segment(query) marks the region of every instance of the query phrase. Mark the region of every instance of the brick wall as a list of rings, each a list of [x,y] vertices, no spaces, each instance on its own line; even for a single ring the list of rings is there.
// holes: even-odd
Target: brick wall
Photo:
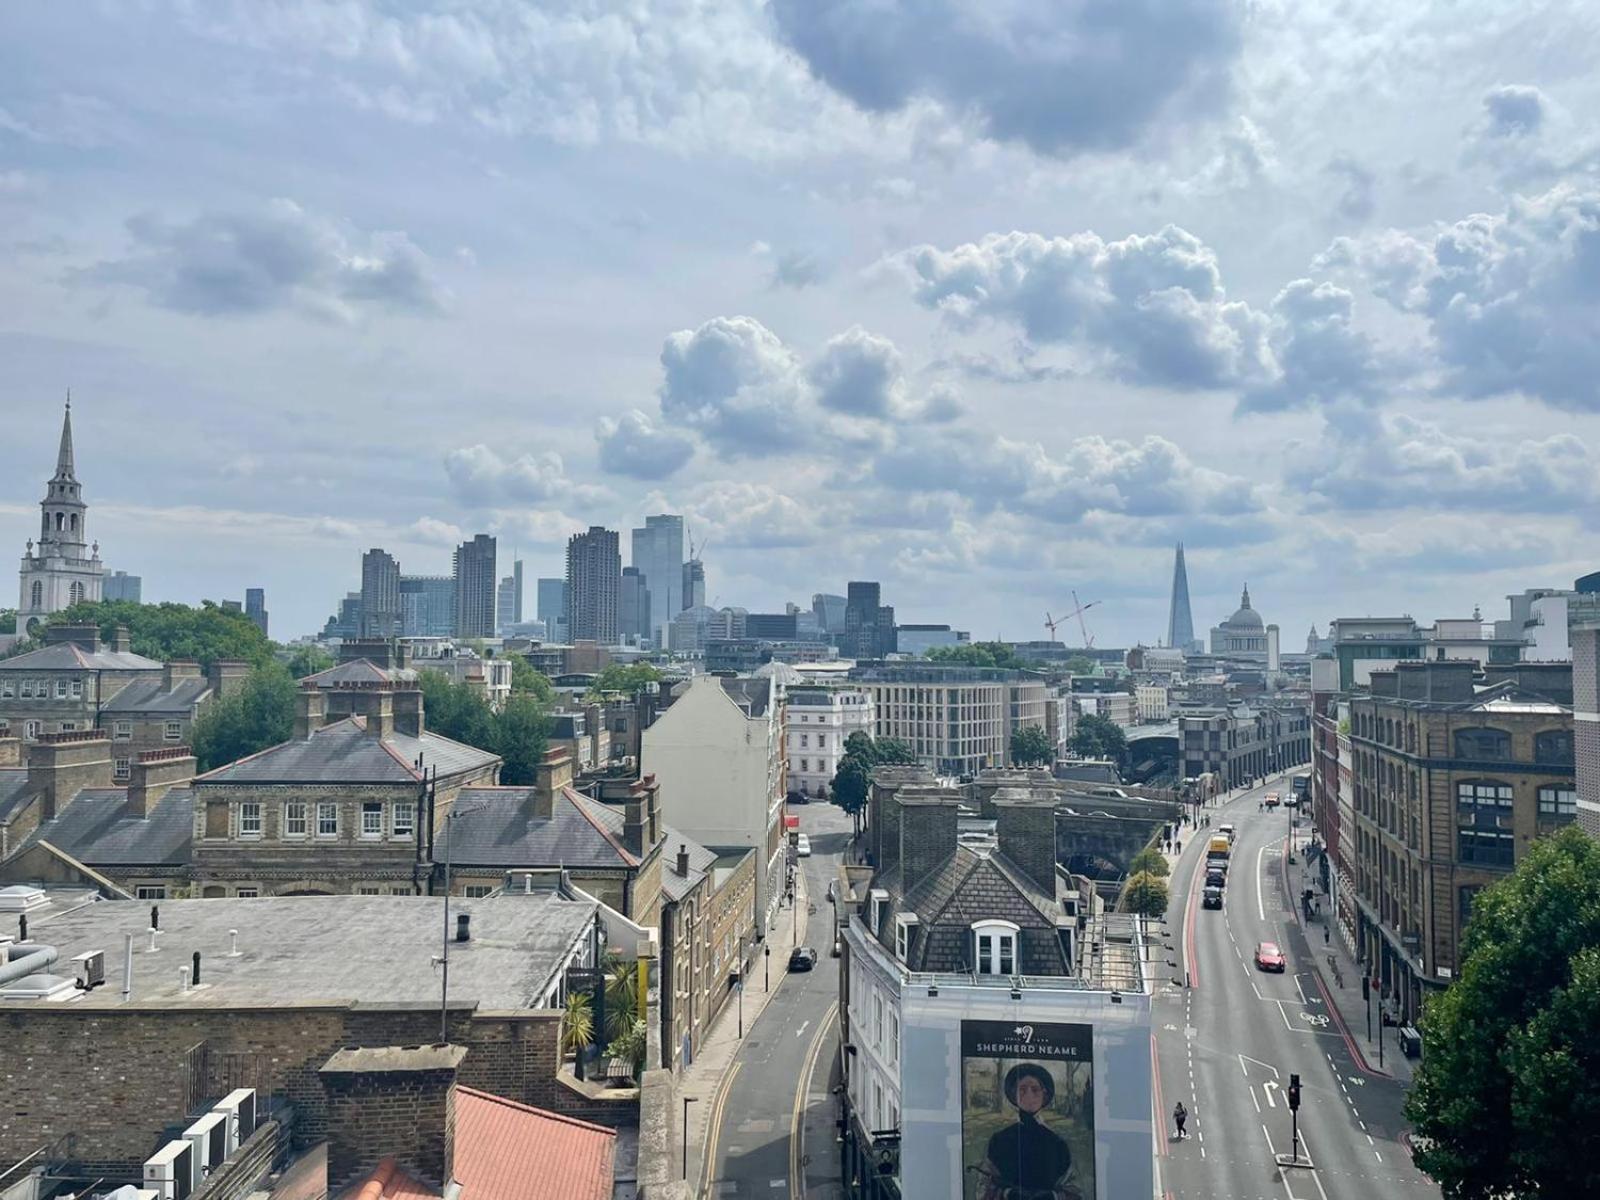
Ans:
[[[422,1181],[441,1187],[452,1176],[456,1069],[466,1051],[456,1046],[338,1051],[321,1069],[329,1123],[328,1184],[334,1192],[368,1174],[384,1157],[395,1156]]]

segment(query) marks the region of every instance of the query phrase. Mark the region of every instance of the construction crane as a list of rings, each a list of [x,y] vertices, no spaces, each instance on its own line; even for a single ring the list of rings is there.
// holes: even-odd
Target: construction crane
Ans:
[[[1076,618],[1080,626],[1085,649],[1093,649],[1093,639],[1088,630],[1084,615],[1087,610],[1101,603],[1097,600],[1084,603],[1079,601],[1076,591],[1071,592],[1074,608],[1062,618],[1056,619],[1046,612],[1046,626],[1050,633],[1052,641],[1057,640],[1056,635],[1057,626]]]
[[[1050,640],[1054,642],[1059,640],[1056,633],[1057,627],[1060,622],[1053,619],[1049,611],[1046,611],[1045,625],[1050,635]]]

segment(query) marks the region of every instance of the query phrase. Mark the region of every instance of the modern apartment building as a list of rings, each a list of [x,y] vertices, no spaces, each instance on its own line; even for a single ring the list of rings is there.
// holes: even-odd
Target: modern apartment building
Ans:
[[[397,560],[381,548],[373,548],[363,554],[361,566],[361,595],[359,636],[366,638],[388,638],[399,635],[401,606],[399,596],[400,567]]]
[[[490,638],[496,635],[495,619],[497,598],[496,539],[488,534],[479,534],[463,544],[454,552],[455,608],[456,637]]]
[[[1252,705],[1238,702],[1179,714],[1180,776],[1186,778],[1214,773],[1228,789],[1269,774],[1311,760],[1311,711],[1308,703],[1291,700]]]
[[[1048,689],[1037,675],[1027,672],[926,662],[865,662],[850,673],[851,682],[872,697],[877,738],[890,737],[904,741],[924,764],[940,774],[959,775],[1008,764],[1010,732],[1024,723],[1045,729]]]
[[[657,647],[665,647],[669,641],[671,621],[684,607],[684,523],[682,515],[658,514],[646,518],[644,527],[632,530],[631,565],[644,576],[642,587],[648,591],[649,601],[648,614],[643,624]]]
[[[604,645],[616,645],[619,634],[621,568],[618,532],[594,525],[586,533],[573,535],[567,544],[566,607],[567,639],[594,641]]]

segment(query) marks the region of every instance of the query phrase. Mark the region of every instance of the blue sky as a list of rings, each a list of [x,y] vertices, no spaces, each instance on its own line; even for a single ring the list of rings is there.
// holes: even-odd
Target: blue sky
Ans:
[[[71,386],[90,521],[108,564],[144,575],[148,599],[222,598],[265,585],[278,636],[312,631],[357,577],[360,550],[383,544],[414,572],[444,571],[458,536],[490,529],[538,575],[558,573],[566,534],[596,522],[627,530],[648,512],[683,511],[707,550],[710,595],[759,610],[875,576],[906,621],[949,621],[983,636],[1043,637],[1043,613],[1091,597],[1102,644],[1163,633],[1172,540],[1185,541],[1199,626],[1231,612],[1242,581],[1289,645],[1341,613],[1497,614],[1506,592],[1567,581],[1594,567],[1600,396],[1600,17],[1593,5],[1182,0],[876,0],[344,3],[144,2],[6,6],[0,14],[0,534],[20,555],[53,457],[61,394]]]

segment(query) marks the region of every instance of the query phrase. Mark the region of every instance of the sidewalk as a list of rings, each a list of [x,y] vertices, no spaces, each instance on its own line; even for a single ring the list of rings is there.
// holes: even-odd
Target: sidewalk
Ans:
[[[1376,994],[1371,1001],[1371,1038],[1368,1034],[1368,1001],[1363,999],[1361,987],[1362,970],[1339,936],[1323,940],[1331,915],[1325,906],[1322,919],[1307,923],[1297,902],[1289,905],[1306,943],[1319,989],[1332,1017],[1339,1026],[1358,1065],[1369,1074],[1389,1076],[1409,1086],[1414,1073],[1414,1063],[1402,1054],[1398,1040],[1398,1027],[1381,1025]],[[1305,855],[1305,845],[1310,839],[1310,831],[1296,831],[1294,864],[1285,864],[1291,898],[1299,896],[1305,887],[1314,886]],[[1384,1036],[1382,1067],[1378,1067],[1378,1037]]]
[[[739,999],[733,995],[712,1024],[691,1065],[682,1073],[678,1085],[678,1104],[689,1098],[687,1129],[689,1196],[700,1196],[706,1172],[705,1153],[712,1122],[720,1118],[719,1105],[730,1071],[744,1043],[739,1034]],[[804,945],[808,930],[808,887],[804,870],[797,870],[795,900],[790,910],[780,910],[762,947],[770,946],[773,960],[771,992],[762,989],[765,969],[761,952],[751,956],[743,1004],[743,1027],[747,1035],[786,976],[789,952],[797,945]],[[682,1120],[681,1107],[676,1119]]]

